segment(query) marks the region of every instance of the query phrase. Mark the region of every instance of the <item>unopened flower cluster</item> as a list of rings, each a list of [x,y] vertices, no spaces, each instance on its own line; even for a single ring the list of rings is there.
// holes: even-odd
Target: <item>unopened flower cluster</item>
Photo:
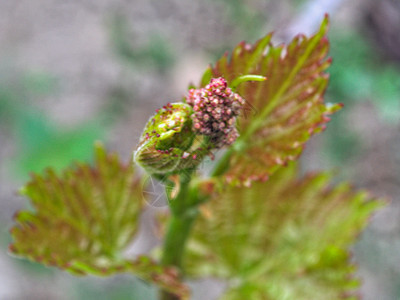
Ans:
[[[155,115],[150,118],[146,125],[138,146],[134,154],[134,160],[151,174],[172,174],[177,173],[184,169],[193,169],[208,155],[213,158],[212,150],[218,149],[233,143],[239,135],[236,126],[236,120],[244,104],[245,100],[229,88],[224,78],[214,78],[203,88],[190,90],[186,99],[186,103],[170,103],[156,111]]]
[[[210,83],[203,88],[199,89],[190,89],[186,101],[192,107],[194,112],[192,116],[194,132],[210,137],[211,142],[218,148],[232,144],[239,135],[236,128],[236,118],[240,113],[241,109],[245,102],[243,98],[234,92],[228,87],[225,79],[223,77],[211,79]]]

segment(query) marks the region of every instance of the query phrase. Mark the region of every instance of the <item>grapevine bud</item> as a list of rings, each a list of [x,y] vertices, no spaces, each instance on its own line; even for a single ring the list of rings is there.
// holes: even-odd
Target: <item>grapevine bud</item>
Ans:
[[[184,103],[169,104],[158,110],[154,116],[150,118],[146,125],[143,133],[140,139],[138,147],[134,154],[134,160],[151,174],[163,174],[172,173],[179,170],[179,161],[185,157],[186,150],[190,148],[193,142],[194,136],[192,129],[192,122],[191,118],[192,110],[190,106]]]
[[[168,104],[158,111],[147,123],[134,156],[134,160],[150,173],[163,175],[176,173],[182,170],[196,167],[206,155],[212,155],[211,150],[221,148],[234,142],[239,135],[236,126],[236,119],[240,112],[245,100],[229,88],[225,79],[221,77],[212,79],[204,88],[190,90],[186,98],[186,103],[176,103]]]

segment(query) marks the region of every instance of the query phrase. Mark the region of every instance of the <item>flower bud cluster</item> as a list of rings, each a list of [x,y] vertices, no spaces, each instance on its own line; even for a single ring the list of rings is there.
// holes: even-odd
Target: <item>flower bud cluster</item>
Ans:
[[[192,121],[190,117],[192,113],[192,108],[188,105],[184,103],[170,103],[157,110],[155,115],[148,121],[146,125],[137,149],[134,154],[134,160],[150,173],[157,174],[163,174],[180,171],[180,169],[190,167],[198,162],[193,160],[182,164],[181,161],[185,157],[187,152],[193,143],[194,135],[192,131]]]
[[[236,126],[236,120],[244,104],[245,100],[229,88],[225,79],[221,77],[212,79],[208,85],[200,89],[191,89],[186,99],[186,103],[170,103],[157,110],[155,115],[150,118],[145,127],[137,148],[134,154],[134,160],[151,174],[176,174],[185,169],[192,169],[198,166],[207,155],[213,156],[211,151],[233,143],[239,135]]]
[[[186,100],[187,104],[191,105],[194,112],[192,116],[194,132],[210,137],[211,142],[215,145],[215,148],[220,148],[226,145],[230,145],[236,140],[239,135],[236,128],[236,118],[240,113],[241,109],[245,102],[243,98],[234,92],[228,87],[225,79],[221,77],[211,79],[210,83],[203,88],[199,89],[190,89]]]

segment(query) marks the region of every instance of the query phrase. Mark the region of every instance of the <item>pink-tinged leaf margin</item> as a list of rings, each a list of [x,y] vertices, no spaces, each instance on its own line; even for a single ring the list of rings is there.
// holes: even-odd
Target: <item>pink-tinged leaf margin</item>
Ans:
[[[227,292],[221,299],[227,300],[246,299],[296,299],[300,300],[317,299],[353,299],[358,291],[359,282],[355,275],[355,267],[352,263],[349,250],[376,210],[384,205],[385,201],[376,198],[364,191],[358,191],[346,183],[334,185],[330,183],[332,176],[328,173],[312,173],[299,178],[297,165],[292,161],[287,168],[280,168],[267,182],[254,182],[250,188],[227,186],[220,195],[216,195],[204,206],[202,215],[194,227],[193,234],[188,244],[188,253],[185,263],[187,274],[196,277],[215,277],[227,279],[230,283]]]
[[[22,188],[21,193],[29,198],[33,210],[24,210],[16,213],[14,219],[16,223],[10,230],[13,242],[9,247],[9,253],[49,266],[56,267],[76,275],[87,275],[106,276],[123,272],[131,273],[160,287],[176,295],[181,299],[189,299],[189,290],[180,280],[180,274],[175,268],[162,266],[147,256],[132,258],[124,257],[124,251],[136,235],[139,223],[138,219],[142,210],[143,203],[142,180],[136,175],[132,163],[122,164],[117,155],[107,153],[101,144],[95,146],[95,162],[93,167],[82,162],[65,170],[60,174],[51,169],[47,169],[44,175],[33,174],[31,180]]]
[[[230,151],[229,166],[225,176],[228,182],[241,185],[247,185],[256,180],[265,180],[281,166],[292,160],[296,160],[301,153],[305,143],[312,135],[324,129],[325,125],[329,120],[329,116],[341,108],[340,104],[333,105],[324,103],[324,96],[329,76],[325,71],[332,61],[327,57],[329,47],[329,43],[326,35],[328,27],[328,17],[325,17],[318,32],[310,38],[299,34],[287,45],[274,46],[271,42],[272,34],[269,34],[252,45],[242,42],[234,49],[229,59],[228,52],[205,72],[200,85],[205,86],[211,77],[224,77],[231,83],[236,77],[248,74],[253,74],[268,77],[265,82],[249,82],[241,84],[236,90],[246,101],[246,105],[241,116],[238,121],[238,128],[241,135],[233,147],[234,151]]]

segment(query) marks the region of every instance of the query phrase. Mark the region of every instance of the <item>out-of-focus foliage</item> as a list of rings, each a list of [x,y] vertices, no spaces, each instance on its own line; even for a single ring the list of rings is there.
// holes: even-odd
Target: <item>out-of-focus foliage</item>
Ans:
[[[385,64],[383,60],[379,60],[370,45],[361,37],[353,32],[349,32],[345,34],[334,33],[331,39],[334,39],[331,54],[335,62],[330,69],[331,78],[332,78],[329,90],[337,99],[341,99],[345,104],[349,104],[355,101],[371,101],[375,103],[384,119],[391,122],[398,122],[400,113],[400,103],[399,99],[400,89],[400,72],[395,66],[391,65]]]
[[[158,34],[153,34],[149,36],[149,39],[146,45],[141,47],[134,46],[126,19],[121,16],[115,16],[111,24],[111,39],[113,48],[116,54],[125,62],[131,63],[133,67],[140,67],[147,70],[155,67],[158,71],[165,72],[172,66],[175,60],[174,54],[167,40]]]
[[[74,160],[87,161],[92,157],[92,146],[95,140],[103,136],[102,126],[97,119],[68,129],[62,129],[41,110],[31,103],[37,98],[52,95],[57,88],[57,80],[48,74],[38,72],[34,73],[30,72],[22,75],[16,75],[15,78],[3,76],[0,81],[0,125],[5,127],[13,133],[18,149],[16,154],[9,166],[19,176],[23,177],[30,172],[39,172],[50,165],[57,171],[67,166]]]
[[[143,299],[150,300],[157,299],[157,290],[151,285],[145,283],[138,279],[122,275],[114,277],[111,281],[103,278],[98,279],[94,282],[82,281],[80,277],[76,289],[73,291],[74,299],[78,299],[115,300],[128,300],[126,299],[139,300]]]
[[[93,123],[81,124],[72,129],[60,129],[51,121],[47,119],[44,115],[37,112],[28,117],[24,118],[19,125],[17,134],[19,139],[20,153],[18,153],[19,159],[15,161],[15,166],[20,174],[26,173],[26,170],[39,172],[49,165],[58,171],[65,167],[74,160],[84,161],[89,159],[92,155],[90,150],[96,138],[102,136],[99,125]]]
[[[259,30],[262,26],[265,21],[265,13],[261,10],[257,10],[256,8],[246,4],[245,2],[238,0],[218,0],[213,3],[220,3],[224,6],[225,19],[224,21],[228,24],[232,24],[232,27],[240,30],[249,39],[253,39],[259,35]]]
[[[53,170],[48,169],[43,176],[39,175],[34,175],[31,181],[22,189],[22,193],[30,198],[35,211],[20,211],[15,217],[17,224],[10,230],[15,243],[10,245],[10,252],[44,264],[58,267],[79,275],[89,274],[102,275],[107,275],[119,272],[130,272],[161,286],[184,297],[187,293],[186,288],[177,281],[178,274],[172,269],[161,267],[147,257],[140,257],[132,260],[123,257],[123,251],[132,240],[136,233],[143,199],[140,180],[135,174],[130,164],[122,164],[116,155],[106,153],[100,144],[96,148],[96,160],[94,168],[84,163],[66,170],[58,177]]]
[[[186,261],[186,269],[189,274],[196,276],[215,276],[229,279],[229,288],[223,299],[338,299],[345,294],[350,300],[357,287],[357,281],[351,277],[354,269],[349,260],[348,248],[366,224],[372,212],[382,204],[369,196],[366,192],[355,192],[347,183],[331,187],[329,183],[331,176],[327,174],[311,174],[297,179],[298,168],[293,162],[287,168],[281,168],[266,183],[255,183],[249,188],[229,187],[220,194],[214,197],[205,205],[209,215],[202,216],[195,226]]]
[[[377,118],[395,126],[399,122],[400,108],[400,72],[396,65],[390,64],[381,59],[366,40],[361,36],[353,31],[343,32],[335,31],[330,36],[332,47],[330,54],[333,59],[333,64],[329,70],[330,76],[330,82],[327,92],[327,98],[338,100],[344,103],[346,109],[334,117],[323,137],[325,158],[331,161],[335,165],[354,160],[359,155],[365,141],[355,132],[351,119],[354,114],[353,107],[362,102],[370,102],[377,108],[378,114]]]
[[[323,96],[328,80],[325,70],[331,62],[326,57],[329,45],[326,35],[328,24],[327,17],[323,22],[318,33],[312,37],[298,36],[286,46],[273,46],[269,43],[272,35],[268,35],[253,45],[241,43],[233,50],[231,59],[226,54],[217,62],[215,66],[207,70],[202,81],[203,86],[208,82],[210,77],[223,77],[230,81],[241,75],[248,74],[255,74],[268,77],[265,82],[259,82],[243,84],[238,87],[237,92],[246,100],[248,108],[239,120],[239,126],[240,136],[233,148],[234,152],[230,160],[230,167],[226,175],[228,182],[248,185],[254,180],[266,179],[280,166],[291,160],[295,160],[302,151],[304,143],[309,139],[312,134],[318,132],[329,119],[327,116],[339,109],[340,105],[326,105],[323,101]]]

